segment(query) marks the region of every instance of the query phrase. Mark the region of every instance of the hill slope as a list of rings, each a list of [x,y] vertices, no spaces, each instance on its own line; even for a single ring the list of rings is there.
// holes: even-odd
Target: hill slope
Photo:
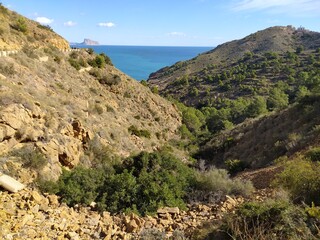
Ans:
[[[274,164],[274,160],[285,156],[289,157],[319,145],[320,134],[319,129],[320,121],[319,108],[320,100],[319,96],[306,96],[298,103],[284,110],[260,117],[261,118],[247,120],[231,130],[222,132],[210,140],[206,145],[202,147],[198,157],[205,159],[212,164],[217,166],[224,167],[227,160],[239,160],[246,163],[247,168],[259,168],[268,166]]]
[[[313,109],[313,113],[305,113],[299,102],[311,93],[315,94],[319,93],[320,79],[320,33],[310,31],[302,28],[296,29],[288,25],[288,27],[272,27],[250,35],[242,39],[223,44],[212,50],[186,62],[181,62],[152,74],[148,82],[153,87],[158,86],[160,94],[174,98],[189,106],[195,107],[197,111],[190,109],[183,108],[183,122],[185,126],[183,132],[186,137],[190,136],[187,129],[197,138],[192,142],[200,147],[200,152],[194,156],[199,159],[205,159],[208,163],[222,167],[226,167],[225,160],[239,160],[254,168],[263,167],[270,164],[276,159],[284,155],[291,155],[311,145],[318,135],[313,138],[308,137],[312,131],[319,123],[316,107]],[[255,119],[263,114],[264,118]],[[311,106],[305,107],[310,110]]]
[[[36,23],[2,7],[0,12],[2,35],[0,42],[7,49],[20,49],[17,54],[0,58],[0,160],[1,164],[0,171],[14,173],[18,176],[22,171],[20,166],[31,166],[41,169],[42,175],[48,178],[57,178],[61,172],[61,166],[72,168],[80,162],[90,166],[97,157],[90,155],[88,151],[94,149],[97,155],[99,151],[106,151],[113,155],[124,156],[144,150],[149,151],[160,148],[168,139],[176,137],[176,130],[180,124],[180,118],[179,114],[173,105],[159,96],[153,94],[150,90],[113,67],[106,55],[95,55],[92,51],[80,50],[68,52],[63,51],[69,48],[67,41],[45,27],[41,27]],[[27,30],[16,29],[12,27],[18,19]]]
[[[60,36],[52,31],[51,27],[42,25],[32,20],[25,18],[17,13],[11,11],[0,5],[0,50],[18,50],[28,46],[33,47],[44,47],[48,44],[55,46],[61,50],[65,50],[70,49],[68,42]]]
[[[165,95],[169,95],[189,105],[196,106],[208,106],[213,99],[220,98],[225,98],[234,99],[240,96],[252,96],[252,93],[260,93],[258,88],[262,85],[267,85],[263,92],[278,81],[287,81],[290,74],[296,78],[300,71],[306,71],[299,63],[308,61],[310,56],[319,62],[319,53],[315,53],[320,46],[320,33],[310,31],[300,28],[299,30],[289,26],[287,27],[272,27],[250,35],[242,39],[229,42],[221,45],[216,48],[193,59],[184,62],[180,62],[170,67],[164,68],[150,75],[148,82],[151,86],[157,86],[161,94]],[[288,73],[286,66],[289,61],[292,68],[298,68],[296,72],[292,73]],[[296,54],[297,50],[302,54]]]

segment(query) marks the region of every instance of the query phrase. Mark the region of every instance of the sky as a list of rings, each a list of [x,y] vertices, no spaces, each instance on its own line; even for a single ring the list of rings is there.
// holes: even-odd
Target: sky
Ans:
[[[292,25],[297,28],[301,26],[310,30],[320,32],[320,0],[92,0],[88,1],[72,0],[0,0],[4,6],[40,23],[51,26],[56,32],[71,42],[82,42],[85,37],[94,40],[104,45],[131,45],[154,46],[215,46],[234,39],[239,39],[257,31],[273,26],[283,26]]]

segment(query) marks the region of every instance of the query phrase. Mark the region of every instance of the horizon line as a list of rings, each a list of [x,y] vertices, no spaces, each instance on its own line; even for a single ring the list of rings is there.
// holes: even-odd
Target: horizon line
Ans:
[[[69,42],[69,45],[74,46],[84,46],[88,47],[101,46],[120,46],[137,47],[197,47],[210,48],[214,48],[217,46],[203,46],[181,45],[136,45],[118,44],[106,44],[88,45],[82,44],[71,42]]]

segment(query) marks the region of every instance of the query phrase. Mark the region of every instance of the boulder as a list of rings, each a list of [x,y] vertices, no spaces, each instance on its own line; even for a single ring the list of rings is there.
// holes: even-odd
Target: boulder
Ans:
[[[23,189],[25,186],[21,183],[9,176],[4,174],[0,173],[0,186],[1,186],[5,189],[11,192],[13,192],[15,193]]]

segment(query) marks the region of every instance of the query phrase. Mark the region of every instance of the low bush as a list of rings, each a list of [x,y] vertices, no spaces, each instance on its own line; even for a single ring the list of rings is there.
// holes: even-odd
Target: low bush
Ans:
[[[147,153],[143,152],[136,156],[130,157],[124,160],[122,164],[115,165],[113,170],[109,168],[101,167],[90,169],[78,167],[69,172],[65,170],[57,182],[41,183],[43,191],[48,191],[60,195],[63,201],[72,206],[79,203],[88,204],[94,201],[98,203],[98,209],[103,210],[107,210],[113,213],[133,211],[143,214],[150,213],[155,213],[158,208],[164,206],[177,206],[181,208],[185,208],[184,198],[193,176],[192,170],[169,153],[165,152]]]
[[[38,24],[37,27],[41,29],[44,29],[48,31],[53,32],[53,28],[52,30],[51,26],[47,25]]]
[[[229,173],[233,175],[244,170],[249,167],[249,164],[243,161],[236,159],[230,159],[225,161],[225,164]]]
[[[234,214],[226,215],[221,226],[220,226],[219,230],[224,232],[231,237],[227,239],[266,239],[315,239],[307,225],[306,220],[307,220],[307,216],[304,210],[287,202],[278,200],[270,200],[265,202],[251,202],[245,203],[238,208]]]
[[[296,202],[304,202],[310,205],[313,201],[316,205],[320,205],[320,179],[319,175],[320,169],[320,161],[313,162],[302,157],[303,156],[299,156],[294,160],[289,161],[283,164],[284,168],[284,171],[277,175],[274,185],[282,187],[287,190],[288,190],[291,195],[292,199]]]
[[[14,75],[16,71],[15,70],[14,65],[12,63],[8,63],[6,64],[0,64],[0,73],[4,74],[5,76],[9,76]]]
[[[16,156],[20,157],[23,163],[23,166],[29,168],[36,170],[40,170],[48,163],[47,160],[40,150],[32,145],[27,145],[19,149],[12,152],[13,155]]]
[[[89,169],[81,167],[77,167],[71,171],[64,170],[57,183],[52,182],[42,183],[40,186],[44,192],[49,192],[57,194],[62,197],[62,201],[66,203],[71,206],[73,206],[76,204],[84,204],[88,205],[96,199],[99,194],[100,189],[104,183],[105,176],[102,169]]]
[[[151,138],[151,133],[147,130],[140,130],[135,126],[131,125],[128,129],[129,133],[132,133],[130,134],[135,135],[139,137]]]
[[[141,231],[139,235],[139,239],[144,240],[161,240],[165,239],[166,235],[165,232],[159,231],[161,230],[154,228],[150,228],[152,229],[145,229]]]
[[[68,61],[72,67],[73,67],[77,70],[80,70],[81,68],[81,66],[77,60],[72,58],[69,58]]]
[[[12,28],[23,33],[26,33],[28,29],[27,28],[27,24],[24,18],[20,17],[19,17],[14,25],[12,25]]]
[[[239,179],[231,179],[228,174],[226,170],[213,168],[211,170],[204,172],[199,172],[196,174],[195,189],[201,190],[205,192],[220,192],[225,195],[230,194],[248,196],[251,194],[254,188],[251,182],[247,181],[242,181]]]
[[[112,66],[113,66],[111,59],[106,55],[103,53],[100,54],[95,56],[96,57],[90,60],[88,60],[88,64],[93,67],[100,68],[104,68],[106,64]],[[89,54],[93,54],[91,53],[89,52]]]
[[[116,85],[118,85],[121,81],[121,80],[120,76],[119,76],[115,74],[111,75],[107,75],[99,76],[97,77],[99,82],[102,84],[105,84],[109,86]],[[93,75],[92,72],[91,75]]]
[[[306,157],[310,159],[312,161],[320,161],[320,147],[316,147],[312,149],[307,152]]]

